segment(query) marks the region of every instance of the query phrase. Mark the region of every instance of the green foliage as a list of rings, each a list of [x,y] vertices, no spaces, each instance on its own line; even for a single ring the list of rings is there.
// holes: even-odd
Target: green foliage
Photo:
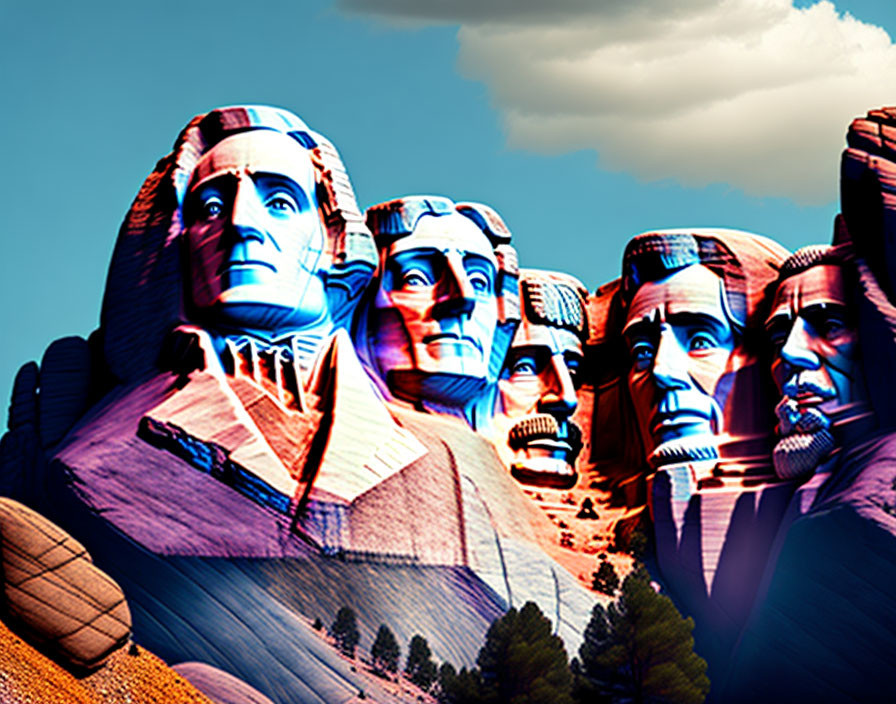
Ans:
[[[440,680],[437,695],[438,701],[448,704],[497,704],[494,700],[486,698],[483,692],[482,676],[478,669],[469,670],[462,668],[460,672],[456,673],[451,665],[450,672],[446,673],[446,677],[441,677],[443,671],[440,671]]]
[[[620,580],[613,565],[607,561],[606,555],[602,555],[598,570],[592,574],[592,589],[610,596],[614,596],[620,585]]]
[[[434,694],[439,702],[447,703],[451,702],[455,691],[458,674],[454,666],[446,662],[439,667]]]
[[[683,619],[669,598],[655,592],[650,583],[649,575],[643,565],[639,565],[624,581],[618,601],[605,609],[599,605],[595,606],[579,653],[584,671],[590,680],[603,688],[623,693],[635,702],[658,701],[674,704],[701,704],[710,690],[705,661],[693,652],[693,619]]]
[[[590,679],[584,672],[580,663],[577,658],[573,658],[570,663],[570,670],[573,680],[573,700],[578,704],[612,704],[613,700],[607,689],[603,683],[596,682]]]
[[[498,704],[571,704],[571,675],[568,668],[568,659],[561,639],[552,633],[551,623],[533,602],[527,602],[521,610],[511,609],[502,617],[493,622],[486,635],[485,643],[476,660],[481,674],[481,701]]]
[[[429,690],[437,676],[437,668],[431,657],[431,651],[425,638],[419,635],[414,635],[409,644],[408,655],[404,671],[409,680],[425,691]]]
[[[381,673],[386,672],[393,673],[397,672],[400,655],[400,650],[399,645],[393,633],[385,624],[381,624],[378,631],[370,652],[373,663],[374,669]]]
[[[529,602],[519,611],[511,609],[502,617],[493,621],[477,660],[479,667],[457,673],[450,664],[442,664],[436,696],[447,704],[572,704],[572,679],[565,650],[559,637],[552,635],[550,622],[533,602]]]
[[[352,609],[344,606],[340,608],[333,623],[330,628],[330,634],[335,640],[337,646],[342,653],[349,657],[354,657],[356,647],[358,643],[360,636],[357,625],[356,615]]]
[[[642,527],[635,529],[629,539],[628,552],[637,560],[643,559],[648,549],[649,543],[647,535]]]

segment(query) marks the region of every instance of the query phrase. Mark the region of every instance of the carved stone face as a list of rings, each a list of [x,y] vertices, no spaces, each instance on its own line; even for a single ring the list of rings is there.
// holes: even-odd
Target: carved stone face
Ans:
[[[857,362],[858,344],[856,326],[849,308],[842,268],[838,265],[821,264],[785,279],[777,289],[767,327],[775,352],[771,371],[783,398],[776,409],[781,439],[774,456],[776,469],[781,476],[790,477],[813,471],[835,445],[831,429],[833,420],[849,415],[850,406],[865,401],[865,392]]]
[[[647,459],[654,466],[690,460],[712,459],[717,456],[717,436],[724,431],[724,409],[729,386],[722,381],[737,365],[736,336],[726,309],[722,279],[707,268],[696,263],[659,280],[644,283],[635,294],[629,308],[624,330],[632,361],[627,381]]]
[[[290,137],[268,130],[254,130],[227,137],[202,156],[194,169],[184,206],[190,303],[199,317],[215,324],[243,331],[275,335],[312,326],[327,316],[327,304],[323,283],[318,270],[325,242],[314,197],[314,170],[307,151]]]
[[[583,362],[583,347],[579,336],[570,330],[546,324],[533,324],[524,318],[511,346],[498,386],[501,408],[494,421],[500,437],[506,441],[498,444],[499,453],[517,478],[526,483],[568,487],[576,481],[574,464],[581,447],[581,431],[570,419],[577,407],[576,391],[580,382],[579,376]]]
[[[403,374],[414,376],[447,375],[485,381],[498,319],[498,310],[495,286],[498,266],[490,241],[470,219],[455,213],[447,215],[425,215],[420,218],[411,234],[397,239],[388,246],[383,258],[383,271],[370,323],[377,366],[383,371],[390,386],[401,385]],[[448,382],[425,391],[440,400],[452,401],[452,384]]]

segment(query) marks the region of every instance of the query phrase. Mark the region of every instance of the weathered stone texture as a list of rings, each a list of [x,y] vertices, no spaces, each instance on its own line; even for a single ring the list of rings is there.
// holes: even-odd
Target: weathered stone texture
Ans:
[[[92,564],[91,558],[77,541],[34,511],[9,499],[0,499],[0,563],[2,567],[5,607],[12,623],[20,625],[23,632],[73,666],[92,667],[103,663],[112,652],[128,640],[131,626],[130,614],[122,592],[116,583]]]
[[[58,442],[87,409],[91,381],[90,372],[90,351],[86,341],[79,337],[66,337],[55,341],[48,347],[41,362],[40,377],[39,413],[41,442],[45,448]]]
[[[241,680],[215,667],[200,662],[188,662],[176,665],[172,668],[185,678],[194,686],[209,697],[217,704],[274,704],[271,700]]]

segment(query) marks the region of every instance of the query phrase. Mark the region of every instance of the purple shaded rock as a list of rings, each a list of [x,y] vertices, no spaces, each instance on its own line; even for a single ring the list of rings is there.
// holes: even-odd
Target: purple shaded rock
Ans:
[[[717,700],[726,702],[781,701],[847,702],[892,701],[896,698],[896,669],[892,657],[893,635],[896,631],[896,601],[891,590],[896,577],[896,435],[884,435],[844,449],[826,482],[819,488],[810,508],[782,530],[777,562],[769,566],[769,582],[739,642],[729,677]]]
[[[66,337],[55,341],[48,347],[41,362],[40,377],[40,401],[39,405],[40,435],[42,444],[45,448],[58,442],[87,409],[90,389],[90,352],[87,342],[79,337]]]
[[[27,425],[36,426],[38,420],[37,389],[39,382],[39,372],[37,364],[32,361],[23,365],[19,370],[14,381],[9,410],[8,427],[11,430]]]
[[[188,662],[175,665],[171,667],[217,704],[274,704],[271,700],[246,683],[224,671],[204,663],[194,662]]]

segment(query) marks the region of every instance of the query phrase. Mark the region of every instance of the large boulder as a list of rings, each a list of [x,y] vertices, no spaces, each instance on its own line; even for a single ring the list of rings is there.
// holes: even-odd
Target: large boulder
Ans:
[[[66,663],[76,667],[95,667],[103,663],[111,653],[128,641],[131,629],[131,616],[121,589],[111,578],[94,566],[84,547],[61,529],[29,508],[10,499],[0,498],[0,562],[5,610],[10,622],[27,637],[49,650]]]

